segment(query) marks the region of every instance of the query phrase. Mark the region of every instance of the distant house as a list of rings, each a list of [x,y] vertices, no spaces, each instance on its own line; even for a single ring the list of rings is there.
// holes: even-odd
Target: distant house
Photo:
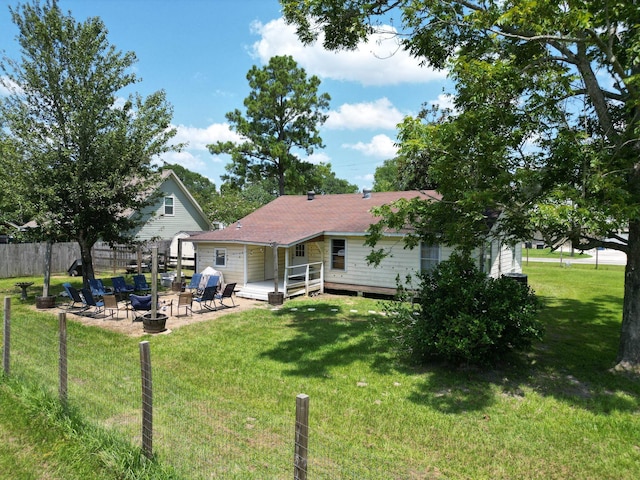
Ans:
[[[324,291],[328,289],[390,295],[396,293],[396,277],[432,268],[451,254],[452,249],[441,245],[423,245],[412,250],[404,248],[403,237],[407,232],[388,232],[377,246],[392,253],[377,267],[368,265],[366,259],[371,249],[364,245],[366,230],[378,220],[370,213],[372,207],[388,204],[401,198],[410,199],[416,197],[435,200],[441,198],[437,192],[404,191],[355,194],[281,196],[225,229],[208,232],[190,237],[197,253],[197,270],[210,266],[222,272],[226,283],[237,282],[237,296],[266,300],[268,291],[273,291],[276,272],[280,291],[285,293],[285,297]],[[478,252],[478,257],[484,271],[493,276],[521,271],[521,246],[511,247],[494,238],[488,239],[484,252]]]
[[[175,173],[171,170],[162,170],[159,182],[154,191],[159,194],[156,202],[140,211],[129,211],[125,213],[128,217],[141,221],[139,226],[131,232],[134,236],[134,240],[141,245],[137,254],[129,253],[120,253],[124,258],[127,272],[144,271],[151,271],[149,246],[153,245],[157,246],[161,268],[165,267],[170,255],[170,246],[176,237],[187,231],[194,233],[207,231],[211,228],[211,224],[201,207]],[[98,246],[101,251],[99,255],[94,255],[97,260],[107,262],[100,258],[105,255],[111,257],[108,245]]]
[[[161,174],[161,180],[156,189],[160,191],[160,198],[154,205],[150,206],[139,212],[129,212],[129,216],[141,215],[142,224],[134,231],[135,239],[142,242],[163,240],[170,243],[177,233],[187,231],[191,232],[200,231],[207,231],[211,229],[211,224],[207,217],[198,203],[189,192],[182,182],[172,170],[163,170]]]
[[[14,236],[20,232],[20,226],[14,223],[6,221],[2,221],[4,222],[0,222],[0,244],[12,243]]]

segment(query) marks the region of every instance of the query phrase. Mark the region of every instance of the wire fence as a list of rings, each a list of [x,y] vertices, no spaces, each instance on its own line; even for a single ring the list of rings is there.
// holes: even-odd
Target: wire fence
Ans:
[[[53,396],[59,395],[87,421],[117,434],[144,452],[172,468],[181,479],[292,479],[376,479],[411,478],[392,456],[385,457],[384,449],[370,447],[371,455],[362,457],[362,444],[371,440],[364,438],[336,439],[329,433],[336,425],[314,424],[314,408],[323,409],[301,393],[293,400],[289,394],[267,400],[262,408],[259,402],[241,402],[242,395],[230,399],[216,393],[216,383],[212,381],[209,393],[205,394],[193,383],[207,381],[207,371],[191,377],[174,375],[179,363],[190,361],[188,357],[176,357],[170,350],[159,348],[153,350],[137,339],[106,331],[101,336],[89,335],[87,329],[73,322],[57,321],[45,321],[39,316],[37,322],[21,316],[13,321],[5,304],[4,352],[10,352],[10,363],[4,365],[5,373],[32,385],[37,385]],[[349,430],[348,416],[337,414],[335,421]],[[60,390],[62,370],[67,373],[64,392]],[[251,380],[244,379],[243,388],[252,388]],[[255,389],[263,379],[255,379]],[[149,371],[145,371],[145,361],[150,365]],[[151,417],[144,417],[150,407]]]

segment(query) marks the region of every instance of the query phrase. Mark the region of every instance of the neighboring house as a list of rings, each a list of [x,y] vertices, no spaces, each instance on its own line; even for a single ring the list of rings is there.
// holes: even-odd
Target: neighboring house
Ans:
[[[160,198],[155,204],[139,212],[129,212],[130,217],[140,213],[143,223],[134,231],[136,240],[143,242],[148,241],[156,241],[165,240],[168,245],[177,233],[187,231],[191,232],[198,231],[207,231],[211,229],[211,224],[200,206],[177,176],[172,170],[162,170],[161,180],[156,190],[160,191]]]
[[[197,253],[197,271],[210,266],[222,272],[226,283],[237,282],[237,296],[266,300],[269,291],[274,291],[274,278],[278,278],[278,291],[285,293],[285,297],[323,291],[327,289],[391,295],[396,292],[396,277],[404,279],[407,274],[432,268],[451,254],[453,249],[438,245],[422,245],[412,250],[404,248],[403,237],[406,232],[388,232],[375,248],[384,248],[390,254],[378,267],[368,266],[366,258],[372,249],[364,245],[366,230],[378,220],[370,213],[372,207],[390,203],[401,198],[409,199],[416,197],[438,200],[440,196],[435,191],[421,192],[416,191],[371,193],[365,190],[364,194],[338,194],[330,195],[282,196],[224,229],[189,237]],[[512,248],[495,239],[487,239],[487,247],[478,256],[481,267],[492,276],[521,272],[521,246]]]
[[[4,222],[0,222],[0,244],[5,244],[13,242],[14,236],[20,232],[20,226],[14,223],[6,221],[2,221]]]

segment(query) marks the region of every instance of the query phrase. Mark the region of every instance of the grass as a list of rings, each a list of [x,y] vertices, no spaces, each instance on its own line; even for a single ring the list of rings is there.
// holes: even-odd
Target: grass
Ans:
[[[563,249],[562,251],[558,249],[553,251],[549,248],[539,249],[535,248],[528,249],[523,247],[522,251],[523,259],[530,258],[547,258],[568,259],[572,258],[571,251],[570,249]],[[580,258],[584,259],[591,258],[591,255],[582,252],[575,249],[573,257],[576,258]]]
[[[64,428],[64,416],[50,415],[32,428],[10,412],[0,416],[0,439],[15,439],[0,450],[0,466],[25,473],[15,478],[56,478],[48,473],[61,471],[59,478],[81,478],[83,459],[98,472],[114,471],[102,478],[216,478],[292,478],[293,407],[298,392],[310,395],[310,478],[498,479],[503,478],[553,479],[638,478],[640,474],[640,383],[637,378],[611,373],[619,336],[623,267],[578,265],[570,267],[530,262],[525,274],[546,305],[541,314],[547,329],[545,340],[530,353],[514,357],[493,370],[449,369],[439,364],[419,369],[397,363],[387,340],[378,337],[372,325],[381,319],[379,301],[354,297],[320,297],[287,302],[280,311],[261,308],[178,329],[169,335],[149,337],[153,367],[157,470],[152,477],[145,462],[136,463],[136,448],[127,449],[104,433],[114,427],[119,437],[138,440],[137,340],[70,322],[70,401],[82,418],[92,418],[92,424]],[[10,280],[0,280],[0,293],[13,295],[12,322],[16,331],[38,324],[56,326],[51,314],[34,313],[19,303],[19,291]],[[31,396],[6,379],[0,391],[0,407],[7,402],[17,411]],[[15,376],[31,371],[51,375],[42,364],[54,359],[17,362]],[[39,447],[56,453],[54,446],[76,442],[93,448],[64,450],[43,460]],[[61,426],[63,434],[42,438],[45,425]],[[36,345],[20,346],[21,355],[35,356]],[[21,461],[16,443],[29,445]]]

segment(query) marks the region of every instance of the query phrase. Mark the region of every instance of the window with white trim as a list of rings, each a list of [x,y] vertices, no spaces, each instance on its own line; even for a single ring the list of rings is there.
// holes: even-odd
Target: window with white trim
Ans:
[[[440,246],[437,244],[432,245],[423,243],[421,243],[420,254],[420,264],[421,272],[425,273],[429,273],[435,269],[440,262]]]
[[[169,216],[173,216],[174,214],[174,197],[168,196],[169,197],[164,197],[164,215]]]
[[[216,248],[214,251],[214,266],[219,267],[226,267],[227,252],[225,248]]]
[[[346,264],[345,260],[346,254],[346,239],[331,239],[331,268],[337,270],[346,270]]]
[[[296,244],[295,247],[295,257],[305,257],[305,244]]]

